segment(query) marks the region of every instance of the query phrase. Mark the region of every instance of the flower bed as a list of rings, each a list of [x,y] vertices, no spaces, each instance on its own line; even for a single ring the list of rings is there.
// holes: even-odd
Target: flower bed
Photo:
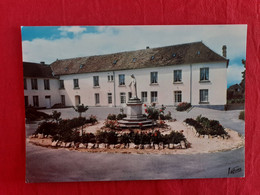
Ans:
[[[216,136],[220,135],[222,136],[227,135],[227,133],[224,129],[222,125],[216,120],[209,120],[208,118],[199,116],[195,120],[191,118],[188,118],[184,120],[185,123],[189,125],[194,127],[198,134],[203,135],[209,135]]]
[[[174,148],[186,148],[190,146],[186,140],[185,136],[180,132],[173,131],[169,134],[164,135],[160,133],[157,129],[155,132],[143,133],[131,131],[130,133],[118,133],[114,131],[98,131],[95,136],[93,133],[87,133],[80,136],[77,134],[72,135],[69,139],[60,139],[57,137],[53,137],[53,143],[57,144],[54,146],[61,146],[61,143],[64,143],[62,147],[65,147],[69,143],[72,145],[79,147],[80,144],[84,144],[83,149],[88,147],[93,149],[98,148],[102,146],[106,148],[117,148],[118,145],[122,146],[125,148],[130,148],[134,143],[136,150],[138,146],[138,148],[142,149],[146,148],[155,149],[159,147],[162,149],[167,148],[173,149]],[[77,144],[75,145],[75,143],[79,143]]]
[[[184,111],[188,110],[191,106],[191,104],[186,102],[181,102],[183,103],[179,103],[177,106],[176,110],[179,111]]]

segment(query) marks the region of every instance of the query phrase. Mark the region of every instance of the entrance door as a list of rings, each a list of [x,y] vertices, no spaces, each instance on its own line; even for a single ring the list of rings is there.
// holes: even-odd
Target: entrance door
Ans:
[[[80,97],[81,96],[77,95],[75,97],[75,106],[77,106],[81,104]]]
[[[45,102],[46,108],[51,108],[51,97],[49,96],[45,96],[45,100],[46,104]]]

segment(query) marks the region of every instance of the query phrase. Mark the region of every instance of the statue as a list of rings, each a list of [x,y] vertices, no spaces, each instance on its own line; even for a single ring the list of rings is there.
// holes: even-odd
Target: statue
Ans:
[[[129,85],[130,89],[131,87],[132,98],[130,99],[138,99],[137,94],[137,85],[136,80],[134,75],[132,74],[131,76],[132,80]]]

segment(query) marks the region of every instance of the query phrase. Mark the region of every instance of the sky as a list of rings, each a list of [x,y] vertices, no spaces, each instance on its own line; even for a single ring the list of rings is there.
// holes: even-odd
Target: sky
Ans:
[[[44,61],[47,65],[53,62],[57,59],[64,59],[77,57],[107,54],[118,52],[144,49],[148,46],[151,48],[201,41],[218,54],[222,55],[222,46],[227,45],[227,57],[230,61],[229,62],[227,81],[228,83],[227,87],[240,82],[242,78],[241,72],[244,70],[241,60],[246,58],[246,39],[247,25],[188,25],[166,26],[158,25],[156,26],[32,26],[25,26],[21,27],[22,37],[23,61],[30,62],[34,62],[38,63]]]

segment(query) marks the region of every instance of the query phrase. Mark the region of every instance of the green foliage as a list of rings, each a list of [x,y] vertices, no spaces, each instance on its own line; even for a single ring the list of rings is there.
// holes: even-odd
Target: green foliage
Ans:
[[[162,105],[160,109],[159,107],[159,109],[155,107],[155,104],[153,104],[150,106],[146,106],[146,104],[143,106],[147,107],[145,109],[145,113],[147,114],[147,118],[154,120],[158,120],[160,115],[161,118],[166,118],[164,116],[164,111],[166,108],[166,107]],[[163,120],[165,119],[161,119]]]
[[[241,120],[245,120],[245,111],[241,111],[239,114],[239,119]]]
[[[57,122],[58,122],[63,119],[60,118],[61,115],[61,112],[57,112],[55,109],[50,116],[51,118]]]
[[[58,124],[53,122],[47,122],[45,121],[41,123],[38,127],[35,132],[35,134],[39,134],[37,133],[47,135],[52,135],[52,136],[57,134]]]
[[[128,116],[125,114],[120,114],[122,113],[118,114],[116,118],[117,120],[121,120],[126,117]]]
[[[105,122],[105,127],[107,127],[111,129],[116,129],[119,125],[117,120],[108,120],[108,118]]]
[[[46,119],[49,119],[50,117],[51,116],[43,112],[38,111],[34,108],[32,107],[28,107],[25,109],[25,113],[26,119],[27,119],[31,121]]]
[[[110,144],[117,144],[118,143],[118,139],[117,134],[113,131],[109,131],[107,134],[107,143]]]
[[[116,120],[116,118],[117,118],[115,114],[109,114],[107,117],[108,120]]]
[[[73,107],[75,111],[79,113],[79,117],[81,117],[83,112],[86,112],[88,110],[88,106],[84,106],[84,104],[80,104],[82,105],[78,105],[75,107]]]
[[[92,133],[85,133],[87,134],[83,134],[82,137],[82,143],[96,143],[96,136]]]
[[[196,120],[189,118],[188,118],[183,121],[190,125],[195,127],[196,131],[200,134],[203,135],[220,135],[227,134],[223,127],[219,122],[220,121],[214,120],[209,120],[209,119],[205,117],[201,117],[201,115],[197,117]]]
[[[178,105],[176,109],[178,111],[185,111],[191,107],[191,104],[186,102],[183,102],[179,104]]]
[[[126,133],[124,133],[124,134],[120,136],[120,143],[125,145],[129,143],[130,143],[130,135]]]

